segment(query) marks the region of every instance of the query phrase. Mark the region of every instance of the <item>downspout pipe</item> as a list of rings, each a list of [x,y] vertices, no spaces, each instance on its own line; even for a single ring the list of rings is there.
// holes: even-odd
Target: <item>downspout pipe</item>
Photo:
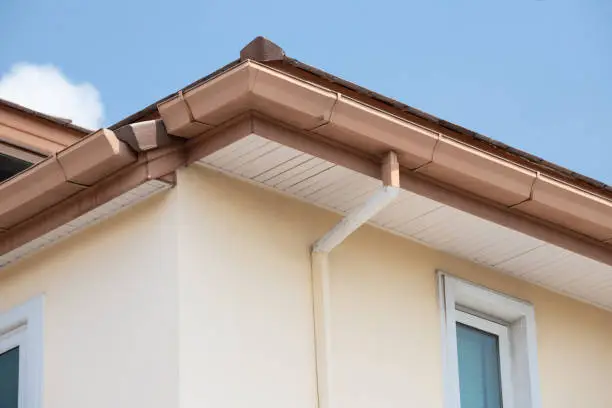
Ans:
[[[400,188],[399,183],[400,175],[397,155],[393,152],[388,152],[382,162],[381,171],[383,186],[378,190],[362,205],[352,211],[322,237],[314,243],[311,249],[311,273],[313,297],[313,312],[315,336],[315,351],[317,402],[317,408],[332,408],[332,394],[331,335],[331,310],[329,253],[350,235],[393,201],[399,194]]]

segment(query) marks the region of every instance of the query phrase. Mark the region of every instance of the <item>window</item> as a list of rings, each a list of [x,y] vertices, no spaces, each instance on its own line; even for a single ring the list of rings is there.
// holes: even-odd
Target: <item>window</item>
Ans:
[[[460,397],[461,407],[488,408],[499,408],[512,406],[511,400],[512,394],[511,387],[511,375],[509,370],[510,354],[508,329],[505,325],[487,320],[466,312],[456,310],[457,357],[458,361]]]
[[[0,182],[8,179],[32,166],[32,165],[45,159],[45,155],[28,150],[27,149],[15,146],[0,140]]]
[[[0,182],[1,182],[15,175],[31,166],[31,163],[0,153]]]
[[[39,297],[0,315],[0,408],[39,408],[41,400],[42,330],[42,298]]]
[[[538,379],[534,313],[531,305],[523,301],[515,299],[443,273],[439,273],[440,303],[442,311],[442,321],[445,368],[445,408],[541,408]]]

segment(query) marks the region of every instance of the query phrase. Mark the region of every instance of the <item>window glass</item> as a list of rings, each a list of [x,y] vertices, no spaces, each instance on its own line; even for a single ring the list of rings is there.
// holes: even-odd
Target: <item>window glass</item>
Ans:
[[[0,182],[1,182],[17,174],[31,166],[31,163],[0,153]]]
[[[501,381],[499,355],[499,340],[497,336],[457,322],[456,326],[460,393],[461,408],[502,408]]]
[[[18,394],[19,372],[19,346],[0,354],[0,408],[18,408]]]

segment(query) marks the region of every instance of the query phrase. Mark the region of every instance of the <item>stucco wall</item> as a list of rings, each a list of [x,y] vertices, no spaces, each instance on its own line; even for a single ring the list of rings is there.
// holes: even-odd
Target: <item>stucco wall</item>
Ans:
[[[223,407],[312,408],[315,388],[309,258],[309,246],[337,221],[337,215],[201,168],[193,167],[180,173],[180,254],[181,400],[185,408],[208,406]],[[442,407],[442,378],[439,310],[436,298],[435,270],[440,269],[531,302],[535,305],[543,402],[545,408],[609,407],[612,400],[612,388],[607,383],[612,373],[612,314],[427,248],[371,227],[363,227],[331,254],[333,366],[334,396],[336,407]]]
[[[45,408],[115,407],[182,408],[220,407],[313,408],[315,399],[315,388],[309,246],[339,220],[336,215],[193,165],[179,173],[179,186],[6,269],[0,273],[0,312],[43,292],[45,296]],[[368,226],[358,231],[332,253],[332,366],[336,407],[442,407],[440,321],[436,293],[435,269],[440,269],[531,302],[535,304],[543,401],[545,408],[609,407],[612,396],[608,381],[612,372],[612,314],[446,255]]]
[[[5,269],[0,273],[0,312],[40,294],[45,295],[44,324],[44,408],[132,408],[136,407],[169,408],[178,407],[178,314],[176,260],[176,233],[174,192],[163,193]]]

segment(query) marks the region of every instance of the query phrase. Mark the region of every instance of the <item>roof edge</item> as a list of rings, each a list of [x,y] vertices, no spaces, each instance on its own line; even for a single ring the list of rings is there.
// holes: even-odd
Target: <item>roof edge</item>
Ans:
[[[235,60],[206,76],[184,87],[180,91],[186,91],[205,82],[247,60],[257,61],[286,72],[291,75],[296,75],[308,81],[314,81],[323,86],[335,86],[361,96],[366,103],[371,103],[384,109],[391,109],[394,114],[413,116],[405,120],[422,120],[421,124],[425,126],[431,125],[437,127],[467,143],[472,142],[491,152],[497,151],[499,156],[526,166],[533,166],[536,170],[564,180],[581,188],[601,194],[612,199],[612,187],[605,183],[574,171],[471,130],[440,118],[360,86],[319,69],[287,56],[283,48],[266,38],[259,36],[254,39],[241,50],[240,59]],[[173,93],[109,127],[115,129],[126,124],[159,117],[157,106],[173,97],[177,93]],[[307,77],[300,75],[299,71],[303,72]]]
[[[54,125],[55,125],[70,129],[82,134],[84,136],[92,132],[92,130],[73,124],[71,120],[66,118],[62,118],[37,111],[11,101],[4,99],[0,99],[0,105],[35,117],[43,120]]]
[[[241,51],[241,58],[106,129],[93,133],[51,158],[0,184],[0,192],[16,185],[26,193],[20,198],[32,206],[10,200],[0,203],[0,230],[4,228],[3,238],[10,236],[27,221],[101,183],[113,175],[133,168],[146,169],[143,180],[164,175],[150,172],[152,161],[164,156],[162,169],[168,173],[192,160],[185,147],[214,134],[241,115],[252,111],[282,122],[311,140],[324,140],[324,146],[337,145],[358,155],[377,157],[378,147],[399,151],[402,171],[428,183],[441,183],[457,189],[475,183],[486,204],[557,226],[569,236],[576,233],[610,248],[612,241],[612,224],[601,219],[612,219],[612,191],[602,183],[586,190],[583,185],[555,178],[558,170],[543,172],[546,162],[532,166],[534,158],[524,157],[518,162],[498,152],[506,151],[503,144],[484,139],[477,134],[359,87],[287,57],[281,47],[259,36]],[[22,212],[17,224],[2,224],[2,217],[17,209]],[[94,145],[110,152],[89,162],[81,157],[90,157]],[[50,188],[32,192],[33,179]],[[40,172],[41,166],[49,166],[53,171]],[[505,194],[500,202],[493,193]],[[59,125],[62,120],[46,118]],[[80,157],[71,164],[68,157]],[[416,122],[405,114],[422,119]],[[468,195],[474,192],[462,189]],[[197,152],[209,150],[205,147]]]
[[[7,180],[0,183],[0,196],[4,197],[0,204],[0,230],[9,235],[12,230],[37,214],[80,192],[91,188],[115,173],[134,164],[146,164],[165,149],[174,147],[180,148],[184,141],[169,137],[161,120],[156,120],[125,126],[114,132],[108,129],[101,129]],[[149,165],[146,176],[151,177]]]
[[[246,111],[253,110],[290,125],[316,137],[326,138],[368,155],[377,155],[390,149],[398,153],[401,166],[406,170],[422,174],[435,181],[456,186],[514,211],[519,211],[605,242],[612,240],[612,198],[598,194],[541,172],[537,169],[495,154],[478,146],[414,122],[326,87],[252,60],[247,60],[206,82],[201,83],[160,103],[158,110],[170,134],[188,139],[203,133]]]

